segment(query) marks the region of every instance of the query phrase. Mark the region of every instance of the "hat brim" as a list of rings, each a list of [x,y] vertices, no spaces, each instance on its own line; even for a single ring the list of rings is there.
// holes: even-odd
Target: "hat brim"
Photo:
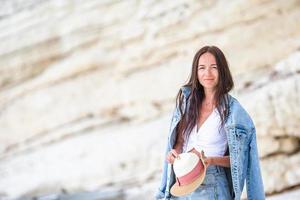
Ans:
[[[184,196],[193,192],[194,191],[201,185],[205,178],[206,172],[206,167],[204,164],[204,169],[196,180],[190,183],[190,184],[178,186],[180,185],[176,182],[171,188],[170,193],[174,196],[181,197],[179,196]]]

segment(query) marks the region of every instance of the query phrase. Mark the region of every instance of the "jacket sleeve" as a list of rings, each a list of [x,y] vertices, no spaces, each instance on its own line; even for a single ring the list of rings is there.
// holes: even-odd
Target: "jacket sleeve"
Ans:
[[[165,198],[163,199],[168,199],[168,192],[166,192],[167,185],[168,179],[168,171],[170,171],[167,161],[165,160],[167,153],[174,147],[172,146],[176,139],[176,134],[173,134],[173,137],[171,137],[174,130],[176,126],[176,124],[181,117],[181,113],[180,113],[178,105],[176,105],[172,116],[170,125],[169,130],[168,140],[167,141],[164,159],[162,176],[161,179],[161,183],[159,188],[155,196],[156,199],[160,199]],[[183,98],[182,110],[184,114],[186,108],[188,105],[186,107],[186,100],[187,99]]]
[[[167,140],[165,148],[163,164],[161,179],[160,186],[158,189],[158,190],[155,195],[155,199],[157,199],[157,200],[165,198],[165,194],[166,190],[167,180],[168,164],[166,160],[165,159],[167,155],[167,153],[171,150],[169,142],[170,136],[170,134],[167,139]],[[173,121],[178,108],[176,107],[173,112],[171,119],[171,123],[169,129],[169,135],[172,127],[172,123]]]
[[[247,196],[249,200],[264,200],[265,198],[263,183],[261,173],[258,153],[256,139],[256,131],[253,127],[252,132],[252,133],[250,137],[249,150],[248,160],[247,173],[246,180],[247,192]]]
[[[160,187],[159,186],[158,190],[155,195],[155,199],[163,199],[165,197],[165,193],[167,181],[167,176],[168,164],[164,159],[163,164],[163,166],[162,171]],[[166,148],[164,156],[165,159],[167,154],[170,150],[168,143],[167,141],[167,143]]]

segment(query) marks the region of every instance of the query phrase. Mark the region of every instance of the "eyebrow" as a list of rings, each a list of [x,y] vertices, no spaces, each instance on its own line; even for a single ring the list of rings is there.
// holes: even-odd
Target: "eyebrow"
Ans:
[[[204,66],[205,68],[205,65],[198,65],[198,68],[200,66]],[[216,64],[212,64],[209,66],[218,65]]]

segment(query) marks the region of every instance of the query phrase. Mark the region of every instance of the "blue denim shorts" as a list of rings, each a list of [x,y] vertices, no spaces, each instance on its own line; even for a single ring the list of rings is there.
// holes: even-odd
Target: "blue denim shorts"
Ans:
[[[231,200],[233,199],[230,194],[229,186],[224,169],[221,167],[212,165],[207,168],[206,176],[202,184],[193,192],[190,194],[186,196],[180,197],[173,197],[170,199],[179,200]]]

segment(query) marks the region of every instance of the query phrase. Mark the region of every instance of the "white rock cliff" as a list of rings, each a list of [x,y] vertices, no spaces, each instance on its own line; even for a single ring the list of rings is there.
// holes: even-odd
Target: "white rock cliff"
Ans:
[[[0,126],[0,199],[40,195],[56,193],[100,190],[106,188],[122,189],[125,199],[152,198],[158,186],[165,143],[177,91],[186,80],[189,74],[194,53],[203,45],[218,45],[226,54],[235,83],[235,88],[232,92],[251,115],[256,125],[259,150],[266,194],[280,193],[300,185],[300,50],[300,2],[296,0],[285,1],[253,0],[216,1],[212,0],[196,1],[156,1],[79,0],[67,1],[56,0],[42,1],[36,0],[22,1],[0,1]]]

